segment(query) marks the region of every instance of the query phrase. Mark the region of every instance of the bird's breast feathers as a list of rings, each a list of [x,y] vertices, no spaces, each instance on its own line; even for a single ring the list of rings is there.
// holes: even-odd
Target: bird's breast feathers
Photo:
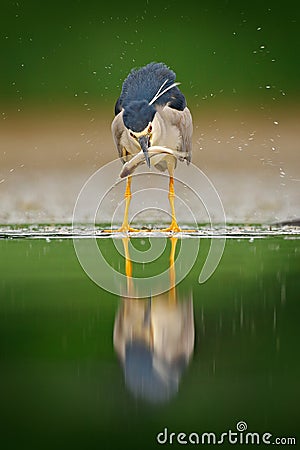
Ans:
[[[155,145],[164,146],[173,150],[181,150],[181,136],[180,131],[172,119],[172,110],[167,106],[162,108],[158,108],[157,112],[153,121],[153,137],[151,145]]]
[[[152,123],[152,131],[150,141],[150,146],[160,146],[181,152],[190,153],[191,149],[192,121],[189,111],[187,107],[182,111],[175,110],[167,105],[163,107],[158,107]],[[137,140],[130,136],[130,131],[124,125],[122,116],[124,111],[121,111],[115,118],[112,125],[112,129],[116,145],[119,151],[120,158],[123,154],[123,149],[125,149],[127,153],[134,155],[140,152],[141,148]]]

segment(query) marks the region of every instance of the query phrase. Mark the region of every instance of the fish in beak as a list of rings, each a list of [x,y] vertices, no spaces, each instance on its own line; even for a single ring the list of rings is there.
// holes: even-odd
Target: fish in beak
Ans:
[[[150,145],[150,140],[148,135],[146,135],[138,138],[138,141],[140,145],[141,149],[142,149],[145,156],[145,159],[148,166],[150,169],[150,160],[148,152],[148,149]]]

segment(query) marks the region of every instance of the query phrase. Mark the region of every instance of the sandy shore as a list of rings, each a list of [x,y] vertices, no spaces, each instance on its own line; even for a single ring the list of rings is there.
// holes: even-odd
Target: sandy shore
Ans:
[[[86,179],[100,167],[117,158],[111,135],[110,126],[113,116],[111,112],[94,114],[90,111],[82,114],[61,110],[55,113],[37,112],[18,113],[4,113],[0,125],[1,142],[0,147],[1,162],[0,173],[0,223],[50,222],[69,222],[78,193]],[[299,128],[300,116],[295,110],[270,112],[266,110],[252,111],[230,111],[223,109],[194,115],[193,163],[201,169],[212,181],[219,193],[225,208],[227,219],[234,222],[269,222],[300,217],[300,163],[299,150],[300,132]]]

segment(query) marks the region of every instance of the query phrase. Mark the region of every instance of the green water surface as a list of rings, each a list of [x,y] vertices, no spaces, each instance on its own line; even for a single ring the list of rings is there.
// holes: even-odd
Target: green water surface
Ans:
[[[157,403],[146,400],[134,394],[126,385],[123,368],[114,348],[113,331],[116,318],[122,302],[120,298],[101,289],[88,278],[77,261],[72,240],[18,239],[0,241],[0,299],[0,355],[1,439],[4,449],[109,448],[157,448],[156,435],[166,427],[171,432],[199,433],[211,431],[218,433],[234,430],[237,422],[244,420],[252,432],[270,432],[274,436],[297,436],[299,422],[297,416],[299,401],[299,344],[300,240],[281,237],[259,239],[228,239],[224,255],[216,272],[204,285],[197,282],[202,255],[192,270],[177,288],[178,302],[184,302],[185,295],[193,299],[195,338],[192,358],[179,376],[178,390],[165,401]],[[124,259],[116,254],[114,263],[124,272]],[[201,240],[201,255],[208,250],[209,240]],[[109,254],[112,247],[111,239],[105,239],[104,247]]]

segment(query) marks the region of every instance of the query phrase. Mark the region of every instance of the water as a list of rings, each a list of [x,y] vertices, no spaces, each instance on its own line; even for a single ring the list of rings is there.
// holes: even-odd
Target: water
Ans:
[[[270,433],[275,436],[296,436],[298,431],[298,400],[296,395],[299,377],[298,340],[300,242],[296,227],[290,234],[285,229],[259,234],[258,228],[230,228],[223,257],[213,276],[204,284],[198,284],[199,271],[210,244],[210,238],[201,239],[197,260],[191,271],[177,287],[157,298],[129,300],[102,290],[87,277],[77,260],[68,228],[31,228],[6,227],[1,230],[0,250],[1,254],[0,352],[1,364],[1,438],[5,448],[156,448],[156,434],[168,427],[169,432],[226,432],[242,420],[248,424],[248,431]],[[132,270],[133,276],[142,276],[146,269],[142,264],[133,263],[112,252],[113,240],[109,237],[97,241],[105,254],[111,256],[111,264],[122,273]],[[164,254],[150,269],[159,272],[169,261],[171,243],[168,237]],[[147,238],[131,239],[138,248],[147,247]],[[135,289],[129,281],[127,295]],[[170,281],[176,274],[170,270]],[[179,238],[176,253],[182,243]]]

